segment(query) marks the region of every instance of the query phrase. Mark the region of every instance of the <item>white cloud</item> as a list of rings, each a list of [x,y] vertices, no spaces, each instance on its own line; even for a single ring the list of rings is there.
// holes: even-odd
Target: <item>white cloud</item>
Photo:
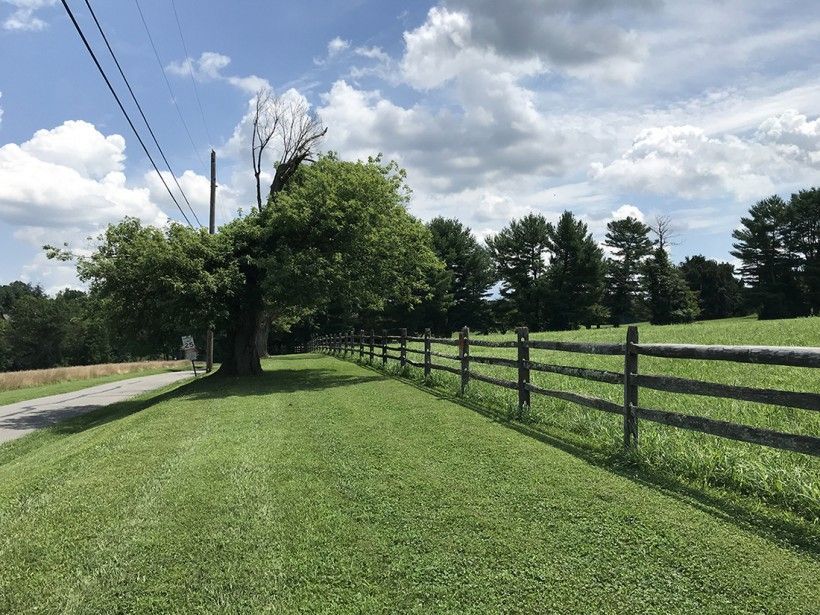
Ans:
[[[328,57],[332,58],[336,56],[350,47],[350,42],[341,38],[337,36],[328,42],[327,49]]]
[[[778,185],[793,182],[810,182],[820,164],[820,138],[817,120],[809,122],[806,117],[794,111],[787,112],[765,120],[759,127],[755,138],[749,139],[733,135],[710,137],[700,128],[690,125],[654,127],[641,130],[633,141],[632,146],[619,158],[607,164],[592,163],[591,177],[625,189],[658,194],[673,195],[689,199],[730,195],[741,201],[760,198],[776,191]]]
[[[125,140],[119,135],[103,135],[91,124],[81,121],[68,121],[53,129],[37,131],[31,139],[21,144],[9,143],[0,148],[0,220],[16,228],[15,238],[38,248],[46,243],[58,244],[69,241],[73,247],[84,245],[88,237],[95,235],[108,224],[129,216],[138,217],[148,224],[164,225],[169,218],[157,204],[152,198],[148,187],[133,187],[128,185],[123,169],[125,157]],[[43,280],[48,288],[76,284],[76,278],[66,283],[66,267],[54,265],[52,274],[48,263],[39,256],[23,272],[33,279]]]
[[[224,75],[223,70],[232,62],[230,57],[216,52],[206,51],[201,53],[199,59],[185,58],[184,60],[171,62],[166,67],[167,71],[178,76],[187,76],[192,73],[196,80],[201,82],[218,81],[226,82],[247,93],[254,93],[261,89],[270,87],[269,81],[256,75],[240,76]]]
[[[619,220],[631,217],[641,222],[645,222],[645,214],[637,207],[630,204],[623,204],[612,212],[611,220]]]
[[[46,28],[48,24],[44,21],[36,16],[35,12],[40,9],[54,5],[57,0],[1,0],[6,4],[12,5],[15,9],[3,22],[3,28],[12,31],[40,31]]]

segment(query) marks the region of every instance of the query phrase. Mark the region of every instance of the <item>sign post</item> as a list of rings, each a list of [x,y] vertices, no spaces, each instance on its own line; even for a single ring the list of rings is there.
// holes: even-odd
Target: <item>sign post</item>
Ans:
[[[186,360],[190,360],[191,362],[195,377],[197,376],[195,361],[197,357],[197,351],[193,337],[189,335],[187,336],[182,336],[182,350],[184,351]]]

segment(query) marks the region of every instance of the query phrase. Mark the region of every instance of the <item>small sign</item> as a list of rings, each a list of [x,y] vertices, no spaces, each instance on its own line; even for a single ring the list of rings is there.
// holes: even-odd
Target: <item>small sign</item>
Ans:
[[[193,350],[195,349],[195,344],[193,336],[182,336],[182,349],[186,351]]]
[[[189,349],[185,349],[185,356],[186,360],[195,361],[197,358],[197,351],[194,347]]]

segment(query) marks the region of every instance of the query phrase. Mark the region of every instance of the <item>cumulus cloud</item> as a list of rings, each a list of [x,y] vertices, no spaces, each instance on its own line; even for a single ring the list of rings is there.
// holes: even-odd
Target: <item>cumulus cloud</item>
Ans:
[[[636,77],[647,54],[646,46],[636,32],[619,26],[614,19],[632,5],[644,6],[644,2],[625,3],[566,1],[545,3],[539,0],[512,0],[502,3],[491,0],[450,0],[429,10],[426,22],[418,28],[405,34],[406,53],[403,62],[404,71],[410,81],[422,87],[434,87],[452,77],[467,65],[486,62],[525,74],[550,70],[577,77],[630,82]]]
[[[337,36],[328,42],[327,49],[328,57],[334,57],[340,53],[344,51],[350,47],[350,42],[341,38]]]
[[[700,128],[691,125],[652,127],[641,130],[628,150],[619,158],[607,164],[592,163],[591,175],[594,179],[611,183],[622,188],[658,194],[676,195],[688,199],[728,194],[739,200],[755,199],[775,192],[778,184],[793,182],[810,182],[813,174],[820,165],[818,124],[793,110],[763,121],[753,138],[743,138],[735,135],[709,136]]]
[[[167,216],[150,200],[147,188],[134,188],[127,186],[123,168],[125,141],[118,135],[103,136],[90,124],[80,121],[69,121],[54,129],[38,131],[32,139],[19,145],[10,143],[0,147],[0,218],[13,225],[53,228],[73,227],[90,229],[127,215],[137,216],[149,223],[163,224]]]
[[[196,80],[201,82],[220,81],[228,83],[247,93],[254,93],[261,89],[270,87],[269,81],[256,75],[243,76],[227,75],[223,74],[223,70],[232,62],[230,57],[216,52],[206,51],[201,53],[199,59],[185,58],[184,60],[171,62],[166,67],[167,71],[178,76],[187,76],[191,73]]]
[[[18,31],[40,31],[46,28],[48,24],[44,21],[36,16],[36,11],[43,8],[51,6],[55,4],[56,0],[2,0],[5,4],[9,4],[15,8],[2,23],[5,30]]]

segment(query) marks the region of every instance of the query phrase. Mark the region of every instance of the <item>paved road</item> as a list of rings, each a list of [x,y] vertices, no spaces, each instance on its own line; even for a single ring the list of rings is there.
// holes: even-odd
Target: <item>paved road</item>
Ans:
[[[167,385],[182,379],[192,376],[193,372],[170,372],[133,378],[95,386],[73,392],[24,401],[0,407],[0,443],[18,438],[36,429],[52,425],[64,420],[138,395]]]

